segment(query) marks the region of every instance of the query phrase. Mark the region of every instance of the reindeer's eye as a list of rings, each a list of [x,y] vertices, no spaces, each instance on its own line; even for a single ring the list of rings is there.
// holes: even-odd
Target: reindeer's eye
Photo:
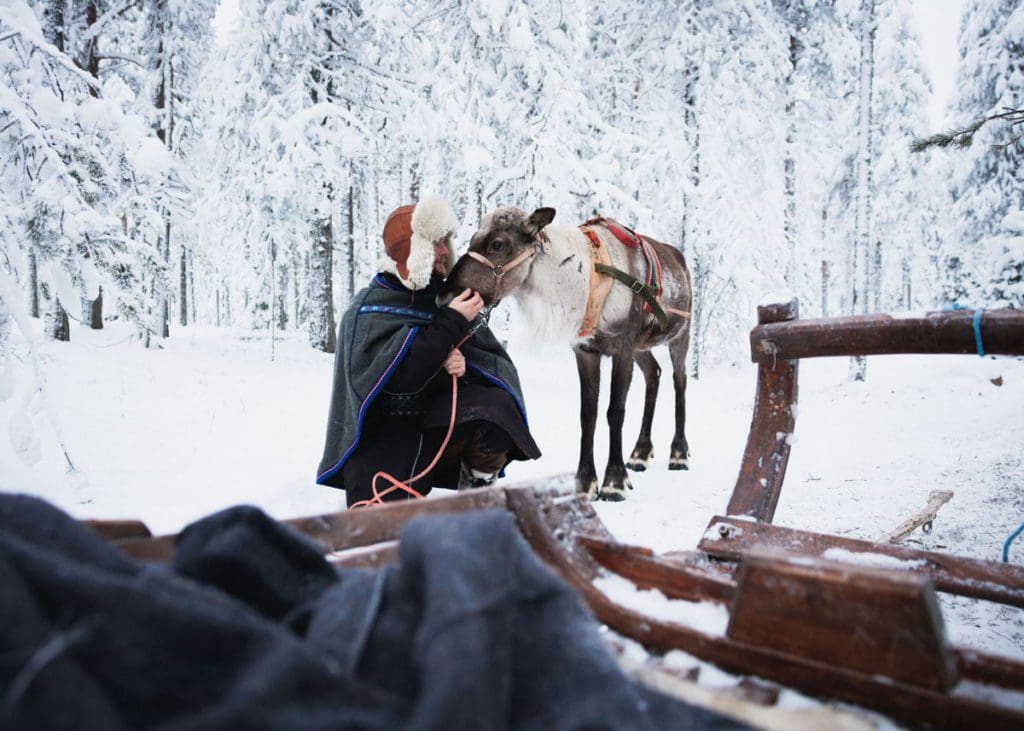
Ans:
[[[490,243],[489,247],[492,252],[500,252],[504,250],[505,246],[505,242],[500,239],[495,239]]]

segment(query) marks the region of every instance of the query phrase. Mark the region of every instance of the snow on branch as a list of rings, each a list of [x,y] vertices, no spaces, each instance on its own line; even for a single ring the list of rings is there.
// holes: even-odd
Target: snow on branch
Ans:
[[[67,464],[67,472],[73,473],[77,472],[64,439],[62,425],[57,411],[49,397],[46,377],[41,357],[39,340],[32,329],[25,314],[27,310],[21,302],[20,287],[9,273],[0,266],[0,315],[5,314],[13,319],[22,333],[28,348],[34,379],[32,387],[23,397],[21,407],[15,414],[10,425],[11,441],[19,457],[30,463],[38,460],[38,442],[28,416],[31,411],[32,402],[37,400],[54,433]]]
[[[1024,108],[1018,109],[1004,108],[1004,111],[981,119],[966,127],[932,135],[928,137],[914,140],[911,145],[911,152],[920,152],[933,147],[945,148],[951,146],[964,150],[972,145],[974,136],[981,127],[990,122],[1001,120],[1008,122],[1012,128],[1024,124]],[[1007,143],[993,145],[993,150],[1001,149],[1012,145],[1024,137],[1024,131],[1014,135]]]

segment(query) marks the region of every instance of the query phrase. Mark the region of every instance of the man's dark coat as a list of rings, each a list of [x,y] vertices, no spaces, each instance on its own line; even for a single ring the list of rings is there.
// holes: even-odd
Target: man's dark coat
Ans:
[[[367,289],[362,290],[341,319],[325,447],[316,482],[349,490],[369,497],[372,475],[382,469],[403,480],[423,469],[435,455],[448,425],[451,407],[451,379],[442,366],[451,349],[470,331],[471,323],[452,309],[435,306],[438,280],[424,290],[407,290],[391,274],[378,274]],[[507,353],[487,327],[480,327],[460,348],[467,360],[467,374],[459,380],[456,423],[485,422],[500,427],[511,443],[508,460],[535,459],[541,454],[529,432],[517,371]],[[432,486],[456,487],[459,462],[442,462],[416,489],[423,494]]]

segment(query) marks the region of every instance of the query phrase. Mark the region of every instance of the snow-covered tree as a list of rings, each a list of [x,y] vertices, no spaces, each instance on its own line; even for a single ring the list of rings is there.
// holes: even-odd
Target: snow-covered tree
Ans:
[[[901,3],[882,3],[878,7],[873,115],[876,121],[873,169],[874,206],[873,210],[871,260],[871,282],[868,291],[868,310],[887,311],[932,302],[929,255],[934,247],[938,210],[945,202],[934,182],[941,171],[938,161],[910,152],[910,142],[927,124],[926,107],[931,91],[921,59],[920,44],[912,23],[911,8]],[[915,290],[921,296],[916,302],[912,294]]]
[[[254,323],[270,324],[272,286],[277,262],[296,262],[296,252],[302,252],[309,305],[306,321],[312,345],[321,350],[334,351],[333,255],[335,250],[338,207],[350,185],[353,158],[364,159],[370,152],[366,122],[353,110],[362,108],[366,86],[360,53],[368,30],[357,2],[299,0],[284,2],[254,0],[241,4],[241,18],[224,53],[228,63],[212,63],[203,94],[208,106],[199,166],[212,172],[206,176],[208,212],[200,215],[203,228],[228,254],[213,257],[227,268],[218,280],[231,276],[235,287],[244,287],[243,303]],[[248,274],[240,277],[240,261],[251,266]]]
[[[202,65],[212,44],[212,20],[216,5],[215,0],[150,0],[143,19],[145,29],[140,50],[149,71],[145,78],[145,98],[150,101],[148,112],[155,133],[171,156],[179,159],[185,156],[194,135],[193,118],[195,114],[193,98]],[[189,209],[187,191],[183,191],[183,199],[175,211],[169,208],[162,210],[164,222],[159,244],[165,263],[170,267],[173,238],[182,239],[174,247],[178,260],[178,284],[179,324],[187,325],[188,281],[188,243],[176,224]],[[163,337],[169,336],[170,317],[169,290],[160,299],[159,318]]]
[[[953,157],[951,227],[953,234],[945,243],[945,290],[949,298],[967,304],[991,304],[1024,306],[1024,301],[1014,295],[1013,274],[1021,265],[1013,245],[1001,251],[996,243],[1006,240],[1004,224],[1008,216],[1024,207],[1024,140],[1004,123],[996,122],[980,126],[970,137],[971,145]],[[1024,6],[1014,0],[971,0],[965,8],[958,41],[960,57],[955,94],[950,114],[960,127],[1024,106]]]
[[[3,266],[21,282],[38,272],[41,288],[52,304],[47,331],[54,337],[67,337],[65,307],[78,311],[82,299],[94,301],[101,285],[114,296],[115,310],[147,332],[151,326],[146,313],[146,294],[138,273],[155,254],[145,234],[153,221],[147,217],[167,195],[170,163],[139,118],[127,112],[121,98],[104,98],[96,76],[78,65],[64,48],[76,19],[66,3],[37,4],[38,15],[24,2],[7,2],[0,26],[0,149],[4,154],[0,200],[0,221],[4,242]],[[34,284],[30,284],[29,300],[35,296]],[[125,217],[136,223],[126,230]]]

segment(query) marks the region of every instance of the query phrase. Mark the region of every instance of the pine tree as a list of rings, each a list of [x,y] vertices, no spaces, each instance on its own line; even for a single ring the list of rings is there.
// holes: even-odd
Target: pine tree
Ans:
[[[272,314],[271,291],[276,289],[277,265],[270,261],[270,251],[278,251],[275,262],[297,261],[296,252],[303,252],[304,269],[294,275],[308,286],[304,322],[313,348],[334,351],[334,285],[339,209],[352,184],[352,160],[366,161],[371,153],[367,122],[352,110],[370,108],[369,121],[380,117],[365,67],[371,64],[359,56],[369,30],[357,3],[336,0],[254,0],[242,4],[240,22],[225,51],[226,63],[216,60],[210,63],[202,97],[207,108],[197,171],[207,191],[207,210],[200,213],[199,225],[205,237],[217,241],[216,251],[209,252],[209,262],[220,271],[214,281],[229,280],[235,293],[244,288],[251,292],[249,318],[254,327],[270,327]],[[247,271],[237,265],[240,259],[250,266]],[[354,233],[344,243],[354,247]],[[351,190],[353,208],[357,193]]]
[[[3,258],[4,266],[17,277],[40,276],[39,288],[51,301],[50,334],[63,337],[69,332],[61,303],[78,306],[83,297],[95,301],[101,285],[113,298],[115,310],[145,330],[149,327],[144,311],[145,293],[135,274],[151,254],[145,241],[124,233],[119,212],[135,207],[150,207],[163,191],[163,161],[149,156],[149,140],[140,131],[138,120],[126,113],[119,99],[106,99],[97,76],[90,72],[100,60],[94,52],[67,45],[75,40],[89,42],[78,29],[86,25],[95,7],[62,2],[36,4],[37,15],[24,2],[10,2],[0,23],[0,65],[4,82],[0,89],[0,148],[8,162],[0,192],[0,219],[4,240],[19,247]],[[98,31],[100,17],[90,27]],[[89,60],[76,64],[75,58]]]
[[[926,106],[931,91],[921,59],[919,43],[908,5],[886,3],[878,6],[874,115],[878,132],[873,155],[874,208],[872,230],[874,263],[872,267],[869,310],[885,311],[913,305],[911,290],[917,290],[922,304],[931,302],[928,251],[936,236],[938,209],[945,201],[932,182],[941,172],[931,160],[911,153],[907,142],[926,124]]]
[[[944,243],[945,290],[949,298],[967,304],[1024,306],[1014,279],[1019,277],[1022,260],[1005,220],[1024,206],[1024,143],[1017,130],[995,122],[979,127],[970,137],[973,144],[952,159],[953,237]],[[956,91],[950,114],[963,125],[1020,108],[1024,99],[1024,7],[1014,0],[971,0],[965,8],[958,43],[960,55]]]

